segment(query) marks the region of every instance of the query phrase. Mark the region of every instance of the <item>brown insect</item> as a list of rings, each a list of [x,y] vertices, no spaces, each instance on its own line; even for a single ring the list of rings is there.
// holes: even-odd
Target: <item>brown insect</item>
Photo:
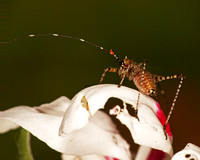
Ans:
[[[164,125],[164,131],[169,120],[175,105],[182,83],[184,78],[182,74],[177,74],[170,76],[160,76],[149,73],[151,72],[146,71],[146,62],[140,63],[138,64],[134,62],[126,57],[122,60],[111,50],[109,51],[100,46],[97,45],[83,39],[66,35],[54,34],[33,34],[28,36],[20,37],[16,38],[7,42],[0,42],[1,43],[8,43],[27,37],[33,37],[50,36],[68,38],[78,40],[87,43],[107,52],[108,53],[115,57],[115,58],[118,62],[120,66],[119,68],[107,68],[103,73],[99,83],[101,83],[103,80],[105,76],[106,72],[114,72],[118,73],[121,78],[121,80],[118,86],[119,87],[121,86],[126,76],[130,81],[133,81],[135,85],[138,89],[140,92],[138,93],[138,97],[136,105],[136,115],[137,113],[139,104],[140,94],[141,93],[152,96],[156,95],[156,83],[166,80],[171,79],[175,79],[179,78],[180,80],[175,96],[173,100],[171,108]]]
[[[134,62],[126,57],[122,60],[117,56],[115,54],[112,50],[110,50],[110,54],[114,56],[117,61],[119,62],[120,66],[120,68],[108,68],[104,71],[100,80],[100,84],[102,82],[105,76],[106,72],[117,72],[121,78],[121,80],[118,86],[119,87],[121,86],[126,76],[131,82],[132,80],[137,88],[138,88],[139,92],[136,107],[136,114],[137,114],[140,96],[140,91],[142,93],[146,95],[148,95],[155,96],[157,92],[156,91],[156,83],[166,80],[171,79],[175,79],[180,78],[180,81],[174,98],[173,101],[170,111],[168,115],[165,123],[163,127],[165,132],[166,126],[169,120],[173,110],[180,91],[181,86],[184,78],[182,74],[177,74],[170,76],[160,76],[153,74],[149,73],[151,72],[146,71],[146,62],[140,63],[138,64]]]

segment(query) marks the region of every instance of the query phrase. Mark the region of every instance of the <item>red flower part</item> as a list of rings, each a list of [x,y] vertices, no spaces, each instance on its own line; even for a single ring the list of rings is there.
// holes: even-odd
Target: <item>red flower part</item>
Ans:
[[[154,149],[151,149],[151,150],[146,160],[164,160],[166,156],[166,155],[163,151]]]
[[[105,160],[119,160],[119,159],[106,156],[105,155]]]
[[[149,153],[146,159],[147,160],[161,160],[165,159],[166,155],[163,151],[154,149],[152,148]],[[157,117],[163,126],[164,126],[165,122],[166,122],[166,118],[165,115],[160,106],[159,103],[156,102],[157,109],[156,114]],[[166,127],[166,131],[170,139],[171,141],[173,136],[170,129],[169,122]]]
[[[159,120],[164,127],[165,121],[166,123],[166,119],[165,115],[160,106],[159,103],[156,102],[157,109],[156,114]],[[172,134],[170,128],[169,123],[167,123],[166,130],[167,133],[171,140],[172,140],[173,135]]]

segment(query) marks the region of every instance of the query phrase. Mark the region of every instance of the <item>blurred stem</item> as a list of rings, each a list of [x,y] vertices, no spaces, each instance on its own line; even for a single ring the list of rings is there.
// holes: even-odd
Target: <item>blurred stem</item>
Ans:
[[[30,133],[24,129],[22,128],[20,128],[16,133],[14,137],[15,137],[15,140],[17,148],[17,160],[34,160],[32,155],[30,143]]]

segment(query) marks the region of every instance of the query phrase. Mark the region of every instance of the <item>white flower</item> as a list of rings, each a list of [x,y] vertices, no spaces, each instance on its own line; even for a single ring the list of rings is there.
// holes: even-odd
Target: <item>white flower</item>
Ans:
[[[200,160],[200,148],[197,146],[193,144],[189,143],[188,143],[185,148],[181,151],[176,153],[173,157],[172,160]]]
[[[79,156],[65,155],[63,153],[62,158],[62,160],[117,160],[116,158],[101,156],[103,155],[93,155]]]
[[[21,126],[30,132],[35,136],[57,151],[69,155],[85,156],[94,154],[112,157],[124,160],[130,160],[131,156],[128,143],[122,136],[114,121],[109,116],[109,114],[115,114],[113,117],[118,120],[128,128],[135,143],[163,151],[172,157],[173,153],[170,137],[166,139],[163,131],[163,127],[156,115],[160,109],[157,103],[151,98],[141,94],[138,115],[139,121],[133,114],[138,95],[138,91],[125,87],[117,87],[117,85],[108,85],[104,84],[90,87],[79,92],[71,101],[64,96],[49,104],[42,105],[39,107],[18,106],[5,111],[0,112],[0,125],[3,121],[4,127],[0,127],[0,132],[2,133],[16,127],[16,124]],[[108,102],[113,99],[111,97],[116,98],[123,103],[113,105]],[[81,101],[85,97],[88,103],[88,109],[84,107]]]

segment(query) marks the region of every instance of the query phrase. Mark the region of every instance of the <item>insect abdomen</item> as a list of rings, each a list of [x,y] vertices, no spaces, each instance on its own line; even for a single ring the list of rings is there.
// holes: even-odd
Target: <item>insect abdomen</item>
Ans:
[[[133,80],[136,86],[140,92],[146,95],[154,95],[156,91],[156,83],[154,78],[152,74],[146,71],[143,72],[142,70],[140,71],[134,76]],[[142,73],[143,75],[143,81],[142,78]]]

